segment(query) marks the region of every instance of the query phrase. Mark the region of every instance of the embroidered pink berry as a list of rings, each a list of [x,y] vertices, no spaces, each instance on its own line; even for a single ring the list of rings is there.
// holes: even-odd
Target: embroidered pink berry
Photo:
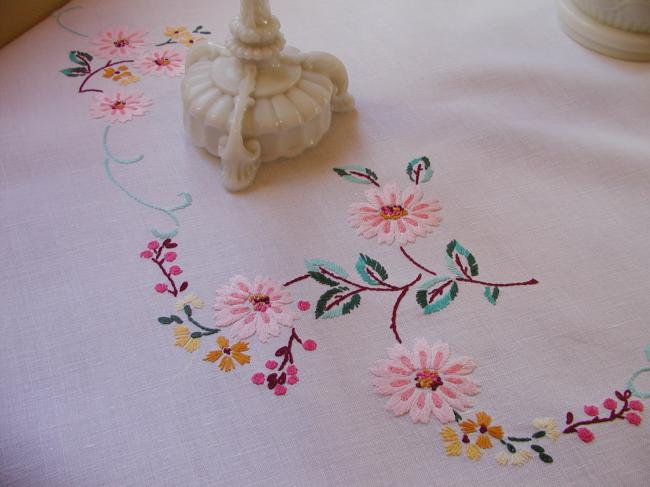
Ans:
[[[164,260],[170,262],[172,262],[176,260],[177,256],[178,255],[174,252],[167,252],[164,256]]]
[[[307,311],[309,310],[311,306],[309,301],[302,300],[297,303],[297,305],[298,309],[302,311]]]
[[[181,267],[177,265],[176,265],[169,267],[169,273],[173,275],[178,275],[182,273],[183,272]]]
[[[150,241],[147,246],[150,250],[157,250],[160,245],[158,241],[154,240],[152,241]]]
[[[586,405],[584,408],[584,412],[588,415],[593,417],[598,416],[599,412],[599,408],[597,406],[591,405]]]
[[[617,403],[614,399],[610,398],[607,398],[603,403],[603,407],[611,411],[615,410],[617,407]]]
[[[638,400],[633,400],[629,403],[629,407],[633,410],[641,412],[644,410],[644,406],[642,402]]]
[[[270,369],[268,370],[273,370],[277,367],[278,363],[276,361],[272,360],[268,360],[265,364],[266,368]]]
[[[291,385],[295,385],[299,380],[297,375],[289,375],[288,380],[287,378],[287,383]]]
[[[274,389],[274,394],[277,396],[281,396],[286,394],[287,390],[288,389],[284,386],[280,384],[278,384]]]
[[[625,415],[625,419],[631,424],[636,426],[640,425],[641,421],[641,417],[636,413],[635,412],[631,412]]]
[[[298,372],[298,370],[296,366],[292,364],[286,369],[287,374],[292,375],[296,375]]]
[[[578,428],[577,431],[578,436],[583,442],[588,443],[592,442],[593,441],[595,437],[592,431],[587,428]]]
[[[265,381],[265,374],[260,372],[254,374],[251,378],[252,383],[258,385],[262,385]]]
[[[307,351],[312,351],[316,350],[317,346],[317,344],[314,340],[308,339],[303,342],[303,348]]]
[[[143,258],[148,259],[152,257],[153,257],[153,253],[151,251],[147,250],[140,252],[140,257]]]
[[[167,291],[168,290],[168,286],[166,284],[162,283],[159,283],[155,285],[155,291],[159,293],[163,293]]]

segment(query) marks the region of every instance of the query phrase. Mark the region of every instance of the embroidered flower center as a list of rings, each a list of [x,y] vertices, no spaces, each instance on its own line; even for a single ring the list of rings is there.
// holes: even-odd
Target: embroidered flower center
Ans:
[[[385,220],[397,220],[408,215],[408,211],[400,205],[388,205],[381,207],[380,216]]]
[[[436,370],[424,369],[417,373],[415,379],[416,383],[416,387],[421,388],[430,388],[434,391],[444,383],[438,374]]]
[[[128,39],[124,39],[120,38],[116,40],[113,43],[115,47],[120,48],[124,47],[129,46],[129,42]]]
[[[115,110],[122,110],[126,107],[126,103],[123,101],[119,100],[117,101],[111,105],[111,108]]]
[[[468,444],[466,443],[470,443],[470,440],[467,434],[464,434],[462,438],[462,442]]]
[[[485,434],[488,430],[488,429],[485,425],[481,425],[479,429],[480,433]]]
[[[170,64],[171,62],[171,60],[169,58],[165,57],[161,58],[157,58],[153,61],[159,66],[166,66]]]
[[[224,354],[229,355],[231,354],[231,349],[228,347],[224,348],[222,350]]]
[[[270,305],[270,299],[268,295],[260,294],[254,294],[249,296],[248,300],[252,305],[255,311],[265,312]]]

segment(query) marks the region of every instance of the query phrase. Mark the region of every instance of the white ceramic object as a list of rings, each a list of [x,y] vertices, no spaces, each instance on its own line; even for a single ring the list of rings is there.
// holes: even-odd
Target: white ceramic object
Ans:
[[[227,39],[225,47],[211,42],[203,41],[193,45],[186,59],[186,73],[182,83],[182,96],[185,126],[194,143],[221,158],[222,183],[230,191],[242,190],[252,183],[261,162],[284,157],[292,157],[315,145],[329,129],[332,111],[346,111],[354,109],[354,100],[347,92],[348,81],[346,69],[340,61],[330,54],[318,52],[304,54],[294,48],[287,48],[276,17],[271,14],[268,0],[241,0],[240,16],[234,18],[230,25],[231,36]]]
[[[631,61],[650,61],[650,0],[557,0],[558,14],[564,31],[577,42],[590,49],[608,56]]]

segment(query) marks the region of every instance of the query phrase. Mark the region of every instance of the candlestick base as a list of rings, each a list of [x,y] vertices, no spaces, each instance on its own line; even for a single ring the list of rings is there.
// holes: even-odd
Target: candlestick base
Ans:
[[[186,73],[182,85],[182,95],[185,127],[195,144],[221,159],[222,183],[229,191],[238,191],[247,187],[253,182],[261,162],[273,160],[282,157],[292,157],[317,144],[330,127],[331,111],[348,111],[354,109],[354,99],[347,93],[348,77],[344,65],[332,55],[319,52],[305,54],[292,47],[284,48],[284,39],[279,32],[279,22],[268,12],[268,2],[263,0],[242,0],[242,14],[231,23],[232,38],[228,40],[227,47],[203,40],[192,47],[186,61]]]

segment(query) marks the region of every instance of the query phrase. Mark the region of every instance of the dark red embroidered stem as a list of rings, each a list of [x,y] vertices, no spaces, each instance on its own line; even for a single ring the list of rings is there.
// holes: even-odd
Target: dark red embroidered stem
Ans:
[[[467,272],[467,267],[463,265],[458,254],[456,254],[454,259],[457,266],[465,277],[466,278],[471,280],[471,278]]]
[[[451,280],[448,280],[444,285],[439,288],[435,288],[430,292],[430,296],[428,301],[430,305],[433,301],[434,301],[437,296],[441,295],[445,288],[452,284],[455,281]]]
[[[420,173],[421,173],[423,168],[422,167],[419,163],[414,171],[415,175],[415,184],[418,185],[419,183]]]
[[[367,288],[361,288],[354,291],[348,292],[350,293],[340,295],[329,304],[326,306],[325,310],[328,311],[342,302],[346,299],[347,299],[366,290],[370,290]]]
[[[394,290],[398,290],[399,288],[388,283],[387,283],[379,278],[370,268],[366,268],[366,273],[374,280],[378,283]]]
[[[283,369],[287,363],[293,364],[293,359],[292,348],[294,340],[301,344],[302,344],[302,340],[296,332],[295,328],[292,328],[292,332],[290,336],[289,340],[286,346],[279,348],[276,352],[276,356],[280,356],[278,354],[279,351],[281,355],[285,355],[278,370],[279,371],[283,370]]]
[[[169,272],[165,268],[163,264],[165,259],[160,259],[160,255],[165,248],[164,244],[157,249],[155,257],[150,258],[152,261],[157,264],[157,265],[172,287],[172,290],[167,290],[167,292],[171,294],[175,297],[178,295],[178,290],[174,280]]]
[[[305,279],[307,279],[310,277],[309,274],[305,274],[291,280],[284,283],[283,286],[286,287],[290,286]]]
[[[110,59],[105,65],[91,72],[87,75],[82,83],[79,88],[78,92],[81,93],[94,92],[103,93],[103,90],[99,89],[84,89],[85,84],[89,81],[90,78],[100,71],[104,69],[118,64],[129,63],[133,62],[133,60],[125,60],[114,62],[113,63]],[[84,60],[89,72],[91,68],[89,64]]]
[[[591,419],[578,422],[571,424],[564,429],[563,433],[567,434],[576,433],[579,427],[594,424],[609,422],[619,419],[623,419],[624,414],[631,409],[628,404],[631,396],[631,390],[626,390],[622,396],[623,404],[618,412],[616,410],[612,410],[609,417],[601,418],[597,416]]]
[[[401,245],[400,250],[405,257],[414,265],[420,269],[434,276],[438,275],[437,274],[437,273],[425,267],[417,262],[411,255],[407,253],[405,249]]]
[[[463,282],[473,283],[482,285],[486,286],[501,287],[524,286],[529,285],[533,285],[538,284],[538,281],[534,278],[524,282],[502,283],[498,283],[488,282],[477,280],[470,278],[457,278],[456,281]]]
[[[392,330],[396,339],[398,343],[402,343],[401,338],[397,330],[397,312],[400,304],[408,292],[411,287],[421,279],[422,275],[423,274],[419,274],[413,281],[406,285],[401,288],[401,292],[394,304],[392,312],[390,329]]]
[[[366,174],[359,172],[350,170],[349,173],[356,176],[363,178],[371,182],[374,186],[379,187],[380,187],[380,184],[378,183],[372,178]]]

